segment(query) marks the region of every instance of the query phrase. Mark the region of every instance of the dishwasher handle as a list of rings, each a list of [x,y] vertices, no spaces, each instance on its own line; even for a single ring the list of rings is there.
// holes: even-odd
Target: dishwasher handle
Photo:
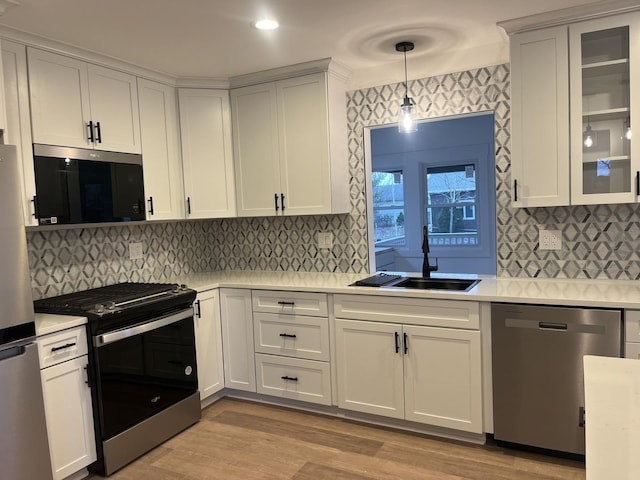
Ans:
[[[546,330],[567,330],[567,324],[565,323],[549,322],[538,322],[539,329]]]

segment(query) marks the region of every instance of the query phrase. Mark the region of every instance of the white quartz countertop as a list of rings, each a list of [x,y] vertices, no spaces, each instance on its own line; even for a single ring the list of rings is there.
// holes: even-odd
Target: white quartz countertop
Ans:
[[[41,313],[36,313],[35,316],[36,336],[40,336],[61,331],[70,328],[86,324],[88,318],[81,316],[61,315]]]
[[[490,276],[451,274],[433,274],[433,278],[480,278],[481,282],[468,292],[427,290],[417,290],[393,287],[378,288],[349,286],[353,282],[367,277],[367,274],[319,273],[248,271],[221,271],[195,274],[176,280],[200,292],[219,287],[262,289],[273,289],[348,294],[379,295],[402,297],[538,304],[616,308],[640,308],[640,281],[622,280],[587,280],[498,278]],[[416,273],[409,276],[420,276]]]

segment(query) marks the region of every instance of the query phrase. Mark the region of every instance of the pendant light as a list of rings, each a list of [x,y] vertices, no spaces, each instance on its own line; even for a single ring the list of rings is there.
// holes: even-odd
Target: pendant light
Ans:
[[[414,42],[404,41],[396,44],[395,47],[396,51],[403,52],[404,56],[405,88],[405,94],[400,109],[398,121],[399,132],[404,133],[408,133],[417,131],[416,114],[415,104],[412,99],[408,96],[408,88],[407,65],[406,52],[414,50]]]

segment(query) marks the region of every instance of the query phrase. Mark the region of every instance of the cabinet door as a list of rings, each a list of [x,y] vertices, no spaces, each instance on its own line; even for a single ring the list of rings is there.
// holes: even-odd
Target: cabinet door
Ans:
[[[640,81],[640,65],[637,60],[640,53],[640,12],[570,24],[571,130],[571,152],[572,166],[571,199],[573,204],[626,203],[637,202],[640,188],[640,144],[631,138],[631,133],[640,117],[640,93],[636,87]]]
[[[176,103],[176,93],[173,87],[142,79],[138,79],[138,92],[144,172],[144,187],[147,200],[147,220],[158,220],[179,219],[184,217],[182,186],[182,167],[179,149],[178,136],[178,125]]]
[[[324,73],[310,75],[276,82],[278,111],[280,174],[281,191],[284,195],[284,215],[302,215],[331,213],[331,197],[326,78]]]
[[[92,148],[92,144],[89,140],[88,123],[91,119],[87,68],[87,64],[81,61],[31,48],[27,48],[32,129],[34,143],[86,148]]]
[[[280,196],[283,192],[280,186],[280,175],[277,110],[275,84],[269,83],[231,90],[233,123],[234,159],[236,179],[238,216],[265,216],[280,213]]]
[[[481,344],[479,331],[473,331],[404,325],[404,331],[406,344],[404,360],[405,376],[405,416],[407,420],[476,433],[482,433],[482,417]]]
[[[373,322],[336,319],[336,347],[338,406],[345,409],[403,419],[404,417],[403,362],[400,342],[402,330],[402,325]]]
[[[511,168],[514,207],[531,207],[569,205],[570,200],[569,159],[569,79],[568,32],[566,26],[552,28],[514,35],[510,41],[511,51],[512,145]]]
[[[235,389],[256,392],[256,380],[254,358],[254,346],[253,325],[251,303],[251,291],[242,289],[220,289],[220,304],[222,329],[225,387]]]
[[[234,184],[232,143],[228,92],[219,90],[179,89],[179,107],[185,192],[188,204],[187,209],[187,218],[215,218],[235,216],[235,188]]]
[[[134,76],[99,66],[88,64],[88,71],[91,117],[96,126],[96,136],[95,148],[102,150],[132,153],[141,153],[139,108],[136,79]]]
[[[50,450],[54,474],[54,480],[60,480],[80,470],[96,460],[96,453],[91,398],[91,392],[86,382],[87,374],[85,369],[88,364],[87,355],[41,370],[41,373]]]
[[[31,126],[31,120],[29,106],[29,89],[27,73],[27,67],[26,46],[2,40],[2,55],[4,82],[4,93],[7,124],[4,139],[5,143],[15,145],[17,150],[17,155],[21,177],[22,204],[24,215],[25,226],[34,226],[38,225],[35,213],[35,206],[33,200],[35,196],[35,182],[32,145]]]
[[[224,377],[222,351],[222,336],[221,329],[219,295],[218,290],[211,290],[198,294],[195,304],[195,314],[194,319],[199,389],[201,401],[202,400],[224,388]]]

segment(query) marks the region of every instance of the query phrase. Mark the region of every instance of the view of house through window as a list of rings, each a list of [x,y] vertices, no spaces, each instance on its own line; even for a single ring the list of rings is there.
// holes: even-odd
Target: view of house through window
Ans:
[[[403,171],[372,171],[372,184],[375,244],[377,246],[401,246],[405,244],[405,224]]]
[[[429,244],[435,246],[474,246],[478,244],[478,222],[476,216],[476,167],[472,164],[452,165],[433,167],[425,167],[424,183],[426,193],[425,197],[426,217],[429,230]]]

